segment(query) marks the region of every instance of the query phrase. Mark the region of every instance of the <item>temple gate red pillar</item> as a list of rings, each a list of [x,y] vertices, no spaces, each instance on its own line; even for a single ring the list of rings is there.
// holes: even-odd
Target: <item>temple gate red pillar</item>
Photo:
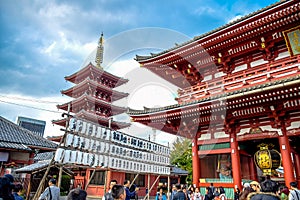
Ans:
[[[230,136],[230,143],[231,153],[232,171],[234,187],[236,185],[239,187],[237,188],[242,188],[241,172],[240,165],[240,158],[238,146],[238,141],[237,143],[235,129],[231,129]]]
[[[289,142],[288,137],[286,131],[285,123],[282,120],[281,124],[282,136],[279,137],[280,153],[281,153],[282,161],[282,165],[284,169],[284,175],[285,183],[289,188],[290,182],[295,181],[295,178],[293,174],[293,166],[291,156],[291,151]]]
[[[252,180],[258,181],[257,176],[257,172],[255,163],[254,158],[255,157],[250,157],[250,164],[249,162],[250,168],[250,174],[251,176],[248,178]]]
[[[294,163],[296,175],[296,180],[298,183],[299,186],[300,184],[300,158],[299,154],[298,154],[294,152],[293,153]]]
[[[196,135],[192,142],[192,158],[193,174],[193,181],[192,179],[193,184],[197,185],[195,186],[197,187],[199,186],[200,172],[200,161],[198,153],[198,146],[197,144],[198,138]]]

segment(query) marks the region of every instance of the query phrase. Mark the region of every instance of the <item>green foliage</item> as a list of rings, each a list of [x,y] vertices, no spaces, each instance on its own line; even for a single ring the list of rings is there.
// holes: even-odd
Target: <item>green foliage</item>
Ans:
[[[61,184],[61,189],[60,187],[61,191],[61,192],[65,192],[69,191],[70,183],[70,176],[68,175],[62,175]]]
[[[178,137],[174,143],[173,142],[170,154],[170,160],[171,164],[177,167],[187,171],[189,173],[186,180],[187,182],[191,183],[192,179],[192,148],[191,141],[190,139]]]

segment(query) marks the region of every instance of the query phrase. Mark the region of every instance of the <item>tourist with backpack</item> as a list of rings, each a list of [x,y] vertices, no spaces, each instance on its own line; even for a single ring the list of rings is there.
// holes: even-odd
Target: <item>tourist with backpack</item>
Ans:
[[[300,200],[300,191],[297,187],[297,185],[298,187],[297,182],[291,182],[290,185],[291,189],[289,195],[289,200]]]
[[[41,195],[38,200],[50,199],[51,200],[59,200],[60,194],[60,187],[59,189],[56,185],[56,179],[51,178],[48,183],[49,187],[47,187],[43,193]]]

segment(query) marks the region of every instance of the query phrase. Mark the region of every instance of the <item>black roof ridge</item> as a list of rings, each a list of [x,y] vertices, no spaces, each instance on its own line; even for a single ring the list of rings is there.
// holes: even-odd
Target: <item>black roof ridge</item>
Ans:
[[[198,40],[218,31],[240,22],[255,15],[273,7],[289,0],[280,0],[280,1],[273,3],[267,6],[250,13],[239,18],[214,29],[205,33],[195,36],[191,39],[187,41],[180,44],[175,45],[175,46],[158,53],[150,53],[150,55],[136,55],[136,60],[138,60],[138,58],[145,58],[141,61],[148,59],[153,58],[157,56],[162,55],[171,51],[174,50],[178,49],[182,47]]]

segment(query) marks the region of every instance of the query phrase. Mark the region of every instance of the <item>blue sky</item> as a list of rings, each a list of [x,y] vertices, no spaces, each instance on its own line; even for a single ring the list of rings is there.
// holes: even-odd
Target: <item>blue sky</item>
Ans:
[[[130,77],[139,72],[138,66],[133,59],[135,53],[141,50],[160,50],[172,47],[175,42],[180,43],[226,24],[232,20],[258,10],[276,2],[275,0],[239,0],[233,1],[217,0],[161,1],[155,0],[151,1],[135,0],[124,1],[116,0],[96,0],[84,1],[74,0],[70,1],[54,0],[45,1],[35,0],[0,0],[0,23],[1,27],[0,38],[0,110],[1,116],[15,122],[18,115],[41,119],[47,121],[46,135],[57,135],[57,129],[53,129],[50,120],[61,118],[54,105],[71,100],[61,96],[60,91],[71,86],[63,78],[78,70],[96,47],[101,32],[103,32],[107,41],[113,41],[118,44],[106,43],[105,49],[119,48],[124,50],[115,54],[118,56],[108,59],[111,63],[103,63],[112,66],[108,70],[121,76]],[[160,29],[162,34],[145,34],[148,30],[152,33]],[[127,33],[135,36],[130,39],[122,39]],[[167,40],[161,39],[171,32],[172,38]],[[142,34],[136,30],[144,30]],[[132,90],[137,91],[134,87]]]

